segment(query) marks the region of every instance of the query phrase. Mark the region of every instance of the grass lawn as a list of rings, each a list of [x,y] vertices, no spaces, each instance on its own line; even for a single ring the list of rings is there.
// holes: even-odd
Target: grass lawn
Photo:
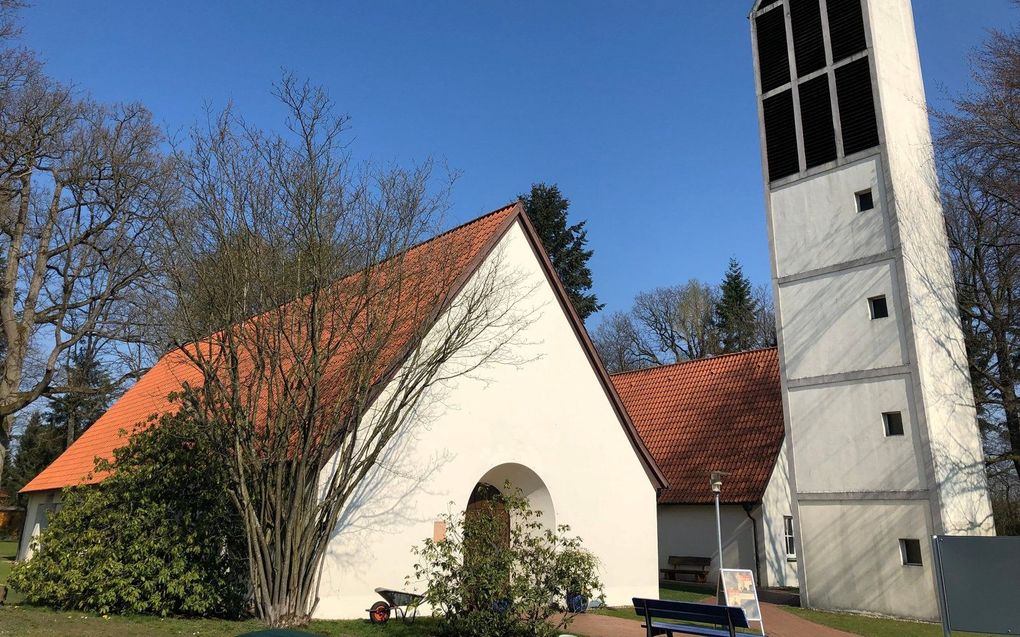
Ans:
[[[0,585],[4,585],[9,574],[17,551],[17,541],[0,541]],[[21,601],[21,597],[18,593],[11,591],[8,595],[8,603],[17,603]]]
[[[132,617],[116,616],[105,618],[78,612],[62,612],[32,606],[8,606],[0,609],[0,637],[62,637],[71,635],[89,637],[233,637],[247,632],[265,629],[264,625],[254,621],[243,622],[222,620],[163,619],[141,616]],[[305,630],[312,634],[331,637],[430,637],[434,623],[430,618],[420,618],[411,625],[391,620],[385,627],[372,625],[366,620],[332,621],[313,621]]]
[[[659,599],[690,602],[698,602],[713,595],[712,591],[706,591],[705,587],[701,586],[670,582],[659,587]],[[642,619],[634,611],[633,606],[598,609],[595,613],[633,620]]]
[[[791,612],[815,623],[857,634],[863,637],[941,637],[943,633],[941,625],[863,616],[854,614],[827,612],[797,608],[786,608]],[[975,633],[953,632],[954,637],[982,637]]]

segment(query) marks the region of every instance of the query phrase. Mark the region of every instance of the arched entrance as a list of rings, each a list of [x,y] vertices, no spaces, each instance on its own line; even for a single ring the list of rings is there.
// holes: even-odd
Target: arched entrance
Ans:
[[[484,482],[479,482],[472,492],[465,510],[466,528],[478,528],[482,526],[493,535],[491,541],[504,547],[510,545],[511,521],[510,514],[505,504],[502,493],[499,488]],[[481,525],[477,522],[481,516],[487,516],[492,517],[488,524]]]
[[[548,529],[556,529],[556,517],[551,494],[542,479],[531,469],[519,463],[505,463],[492,468],[484,474],[472,488],[465,514],[474,515],[483,507],[492,510],[493,515],[499,515],[500,508],[506,516],[506,526],[508,535],[511,521],[502,502],[502,496],[505,485],[509,483],[511,489],[520,491],[528,500],[532,509],[541,513],[541,522]],[[483,505],[484,501],[492,504]]]

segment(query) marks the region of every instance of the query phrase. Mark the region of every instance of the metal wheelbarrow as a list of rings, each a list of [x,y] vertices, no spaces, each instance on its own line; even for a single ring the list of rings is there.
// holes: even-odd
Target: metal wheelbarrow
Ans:
[[[406,623],[412,623],[417,615],[417,610],[423,599],[422,595],[383,588],[375,588],[375,592],[385,600],[374,603],[368,610],[370,622],[374,624],[385,624],[394,612]]]

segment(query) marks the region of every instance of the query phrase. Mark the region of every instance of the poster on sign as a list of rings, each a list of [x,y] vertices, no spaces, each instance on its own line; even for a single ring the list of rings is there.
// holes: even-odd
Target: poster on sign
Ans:
[[[725,599],[728,606],[742,608],[748,621],[756,621],[762,623],[760,607],[758,601],[754,578],[752,571],[744,569],[722,569],[722,582]]]

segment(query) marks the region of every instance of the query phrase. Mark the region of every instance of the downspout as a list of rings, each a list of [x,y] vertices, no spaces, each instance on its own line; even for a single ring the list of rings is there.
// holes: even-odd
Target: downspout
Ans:
[[[750,504],[742,504],[743,508],[747,517],[751,520],[755,563],[755,579],[756,585],[759,589],[761,588],[760,567],[759,544],[757,534],[757,523],[751,512],[754,506]]]

